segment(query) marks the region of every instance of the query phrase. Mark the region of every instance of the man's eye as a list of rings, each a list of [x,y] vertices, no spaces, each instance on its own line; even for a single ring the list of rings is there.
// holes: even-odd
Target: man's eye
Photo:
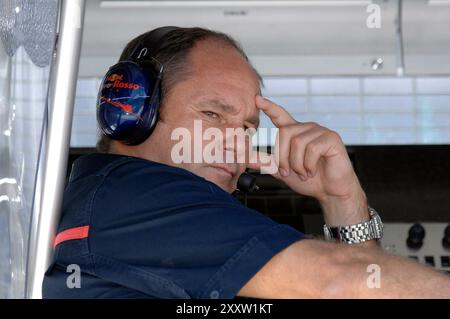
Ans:
[[[203,113],[210,117],[214,118],[218,118],[218,114],[214,112],[208,111],[204,111]]]

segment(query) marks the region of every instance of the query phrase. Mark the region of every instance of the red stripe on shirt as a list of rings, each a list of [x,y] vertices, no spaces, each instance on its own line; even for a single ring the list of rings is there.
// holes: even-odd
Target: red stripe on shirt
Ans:
[[[66,241],[71,240],[87,238],[88,236],[89,230],[89,226],[80,226],[82,227],[77,227],[68,229],[63,231],[58,234],[57,235],[54,241],[53,250],[59,244]]]

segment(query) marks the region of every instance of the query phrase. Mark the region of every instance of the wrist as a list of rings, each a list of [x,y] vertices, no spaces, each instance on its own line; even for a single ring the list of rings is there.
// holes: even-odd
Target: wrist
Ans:
[[[332,226],[336,226],[354,224],[369,220],[370,218],[368,210],[367,198],[363,190],[360,188],[346,196],[329,196],[322,198],[319,202],[322,208],[324,214],[325,224]]]

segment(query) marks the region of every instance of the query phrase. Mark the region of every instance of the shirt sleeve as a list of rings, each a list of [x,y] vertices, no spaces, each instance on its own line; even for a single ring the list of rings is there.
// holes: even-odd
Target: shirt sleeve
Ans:
[[[121,276],[120,282],[124,284],[137,278],[132,278],[134,273],[147,274],[140,279],[149,282],[145,285],[140,286],[147,293],[156,297],[176,296],[175,290],[183,290],[191,298],[233,298],[242,287],[276,254],[293,243],[303,238],[303,234],[288,225],[278,224],[269,218],[254,210],[246,208],[230,195],[211,183],[180,169],[172,169],[162,166],[143,168],[138,165],[134,168],[127,165],[107,178],[97,192],[93,204],[93,210],[89,240],[92,253],[124,265],[114,276]],[[134,172],[133,174],[125,174],[125,170]],[[166,289],[176,289],[169,294]]]

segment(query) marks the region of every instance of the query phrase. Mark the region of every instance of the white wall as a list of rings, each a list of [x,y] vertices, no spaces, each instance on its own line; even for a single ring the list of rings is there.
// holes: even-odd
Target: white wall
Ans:
[[[408,144],[450,144],[450,76],[442,77],[265,77],[263,94],[284,107],[300,122],[313,121],[337,131],[347,145]],[[95,112],[97,89],[100,83],[100,78],[80,78],[78,84],[71,143],[71,147],[92,147],[96,144],[97,134]],[[261,115],[261,127],[273,127],[268,118]]]

